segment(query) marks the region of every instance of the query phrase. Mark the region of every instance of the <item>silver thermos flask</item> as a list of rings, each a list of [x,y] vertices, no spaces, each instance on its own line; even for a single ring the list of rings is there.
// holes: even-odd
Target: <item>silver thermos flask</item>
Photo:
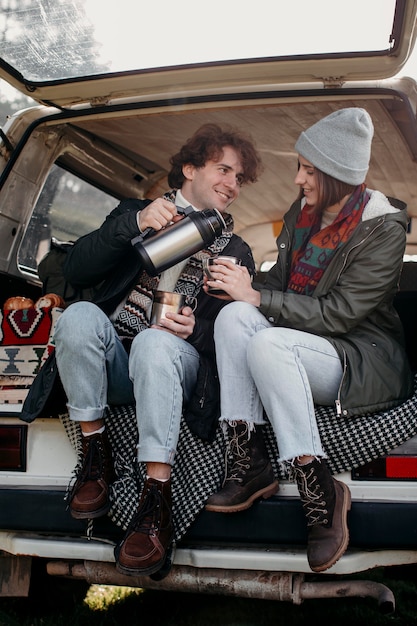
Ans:
[[[208,246],[220,235],[226,227],[223,217],[217,209],[207,209],[196,212],[191,206],[184,209],[177,208],[177,213],[184,213],[186,217],[158,231],[148,229],[139,236],[134,238],[131,242],[139,256],[144,268],[150,275],[154,276],[169,268]]]

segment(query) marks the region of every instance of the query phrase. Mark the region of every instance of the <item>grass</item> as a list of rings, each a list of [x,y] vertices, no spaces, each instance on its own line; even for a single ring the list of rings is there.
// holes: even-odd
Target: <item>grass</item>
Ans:
[[[367,579],[383,583],[390,587],[396,597],[396,612],[384,616],[379,610],[376,600],[369,598],[358,598],[307,600],[300,605],[284,602],[202,594],[179,593],[99,585],[92,585],[82,598],[75,597],[64,605],[64,596],[56,592],[49,596],[44,593],[33,599],[0,599],[0,626],[124,626],[131,623],[140,626],[211,626],[215,624],[221,626],[275,626],[284,622],[286,626],[297,626],[324,621],[334,623],[337,619],[337,626],[411,626],[417,624],[417,578],[415,568],[390,571],[389,579],[383,570],[375,570]]]

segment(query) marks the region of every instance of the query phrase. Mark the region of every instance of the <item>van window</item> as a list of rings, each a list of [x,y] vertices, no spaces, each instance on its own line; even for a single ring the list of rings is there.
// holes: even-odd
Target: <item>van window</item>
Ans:
[[[216,32],[220,13],[223,23],[232,24],[238,19],[240,28],[228,29],[228,37],[218,37],[213,47],[211,38],[201,37],[201,21],[190,8],[190,0],[177,0],[174,11],[170,11],[170,33],[183,32],[183,17],[186,13],[189,26],[186,37],[177,37],[174,46],[154,45],[154,28],[142,28],[140,37],[136,36],[138,24],[155,24],[160,22],[161,2],[142,3],[135,0],[119,0],[113,8],[103,9],[102,0],[63,0],[47,3],[43,0],[33,0],[24,2],[6,2],[0,13],[1,53],[3,59],[29,81],[49,81],[131,70],[233,59],[259,58],[330,52],[385,51],[395,35],[394,16],[402,12],[394,0],[353,0],[330,3],[324,0],[288,2],[260,2],[258,11],[242,10],[242,3],[213,0],[204,16],[205,32]],[[115,19],[123,38],[123,46],[114,31]],[[311,19],[299,19],[314,10],[314,33]]]
[[[99,227],[107,215],[116,205],[118,201],[112,196],[100,190],[57,165],[53,165],[35,207],[19,249],[18,256],[18,266],[21,271],[33,275],[37,275],[37,265],[49,250],[52,237],[62,241],[75,241],[81,236]]]

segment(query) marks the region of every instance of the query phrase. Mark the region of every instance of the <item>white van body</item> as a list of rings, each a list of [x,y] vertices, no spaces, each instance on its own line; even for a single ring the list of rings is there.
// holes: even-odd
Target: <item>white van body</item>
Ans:
[[[285,213],[297,194],[293,182],[297,164],[294,144],[299,132],[335,109],[350,106],[366,107],[373,119],[375,131],[368,186],[407,203],[410,221],[404,270],[397,301],[405,327],[411,364],[417,370],[417,347],[415,325],[417,306],[417,264],[407,260],[417,253],[417,81],[408,77],[394,77],[412,52],[416,31],[417,2],[405,0],[396,2],[391,39],[384,50],[217,61],[67,77],[63,79],[32,77],[16,66],[12,42],[5,50],[0,66],[0,77],[36,100],[36,104],[11,116],[2,127],[0,139],[0,298],[3,304],[10,296],[40,297],[43,288],[36,267],[49,249],[52,238],[70,242],[97,227],[120,200],[127,197],[154,198],[166,190],[169,158],[202,123],[212,122],[240,127],[251,133],[266,165],[260,182],[243,190],[232,209],[236,230],[252,247],[259,275],[277,259],[275,241]],[[311,578],[303,535],[299,531],[299,500],[294,483],[281,482],[279,493],[267,502],[258,502],[247,512],[232,517],[203,512],[176,547],[171,571],[162,579],[124,577],[115,570],[113,548],[121,530],[109,519],[93,527],[71,518],[64,499],[78,456],[61,417],[51,410],[27,425],[19,418],[26,389],[8,389],[3,384],[0,390],[0,596],[28,596],[34,562],[43,562],[46,575],[96,583],[246,596],[300,602],[309,598],[355,595],[375,597],[382,610],[392,611],[396,603],[390,588],[366,580],[366,572],[375,568],[417,563],[417,434],[417,418],[407,417],[412,435],[375,461],[337,476],[348,484],[352,493],[352,534],[349,550],[327,573]],[[283,515],[286,531],[271,541],[271,524]],[[345,578],[363,571],[363,581]],[[412,403],[406,410],[414,416]]]

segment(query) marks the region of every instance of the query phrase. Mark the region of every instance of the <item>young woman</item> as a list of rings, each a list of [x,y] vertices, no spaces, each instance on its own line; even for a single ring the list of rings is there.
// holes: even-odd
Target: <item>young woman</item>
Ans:
[[[335,422],[339,416],[361,415],[387,409],[401,403],[412,394],[412,378],[403,343],[401,322],[393,306],[405,251],[407,218],[405,210],[398,201],[391,201],[381,193],[367,188],[364,181],[369,167],[373,127],[369,114],[360,107],[335,111],[300,134],[295,147],[298,154],[298,172],[294,181],[300,188],[299,197],[285,216],[283,229],[277,241],[278,259],[261,286],[253,284],[245,268],[226,263],[218,264],[213,279],[222,281],[222,287],[235,302],[223,308],[215,322],[216,355],[221,385],[221,417],[228,435],[230,458],[223,487],[209,498],[206,507],[210,511],[231,512],[247,509],[258,496],[267,497],[266,460],[261,461],[258,444],[265,411],[276,436],[280,462],[284,463],[297,484],[309,527],[307,555],[311,570],[318,572],[328,569],[344,554],[349,542],[347,515],[350,505],[350,492],[347,485],[331,476],[315,419],[315,405],[335,406]]]

